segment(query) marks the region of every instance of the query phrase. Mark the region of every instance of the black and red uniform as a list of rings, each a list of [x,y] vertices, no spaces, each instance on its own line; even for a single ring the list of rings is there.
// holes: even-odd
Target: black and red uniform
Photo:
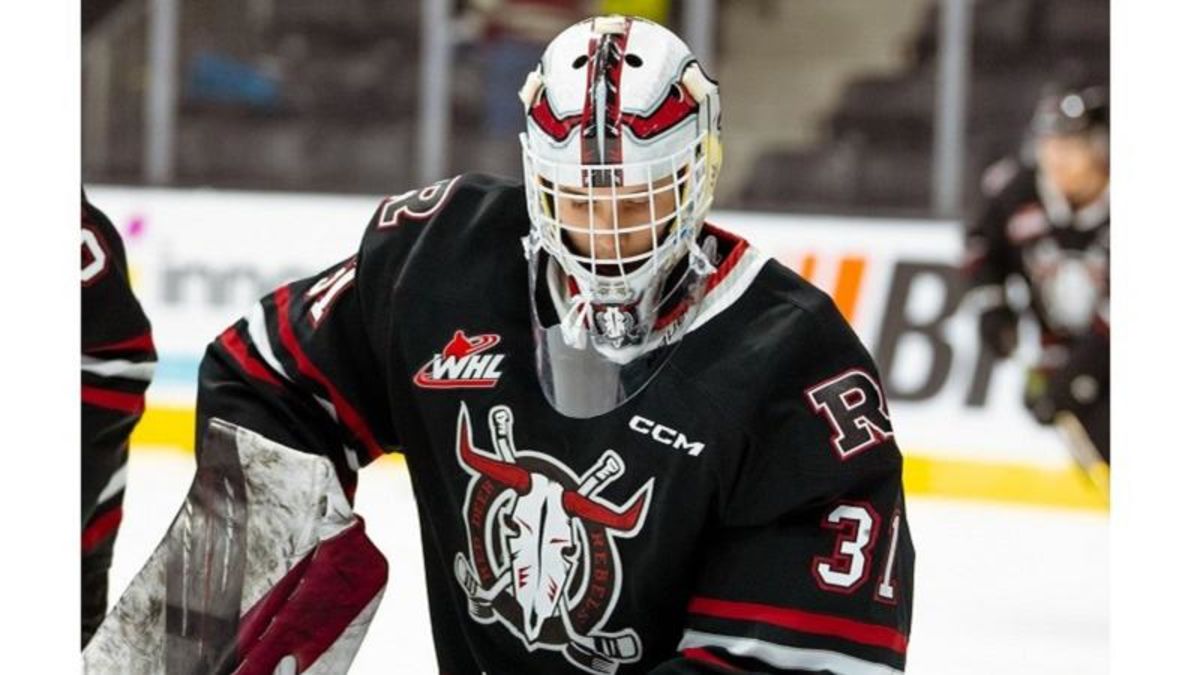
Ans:
[[[911,616],[914,560],[901,481],[902,462],[873,360],[827,296],[735,236],[706,225],[702,236],[716,238],[719,260],[698,317],[664,368],[633,399],[591,420],[563,417],[544,399],[536,371],[529,285],[521,238],[530,230],[523,187],[487,176],[467,175],[384,200],[368,226],[358,252],[313,277],[278,288],[211,343],[201,366],[198,421],[222,418],[292,447],[329,457],[352,498],[358,469],[386,452],[404,452],[419,509],[429,606],[441,673],[684,672],[776,671],[868,674],[903,671]]]
[[[156,357],[149,322],[131,288],[123,244],[115,228],[105,215],[83,197],[81,209],[82,283],[81,297],[82,327],[81,391],[82,455],[82,629],[84,645],[106,615],[107,579],[116,535],[121,521],[129,438],[144,409],[144,393],[152,377]]]
[[[965,272],[969,286],[989,296],[980,323],[982,340],[1002,357],[1015,350],[1016,313],[1003,289],[1010,279],[1018,279],[1029,292],[1028,306],[1040,328],[1042,351],[1026,393],[1026,404],[1041,422],[1050,423],[1058,410],[1075,413],[1105,462],[1109,456],[1109,347],[1110,217],[1107,190],[1090,204],[1073,208],[1035,167],[1008,158],[991,167],[984,178],[985,203],[967,227]]]

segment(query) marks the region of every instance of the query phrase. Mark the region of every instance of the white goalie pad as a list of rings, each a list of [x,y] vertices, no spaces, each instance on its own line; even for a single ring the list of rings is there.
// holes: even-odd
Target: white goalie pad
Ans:
[[[387,574],[386,560],[366,536],[363,520],[354,514],[338,482],[333,465],[324,457],[302,453],[221,420],[213,420],[205,432],[196,474],[186,500],[162,541],[106,618],[83,653],[84,673],[199,675],[235,673],[239,675],[312,674],[330,675],[347,672],[383,595]]]

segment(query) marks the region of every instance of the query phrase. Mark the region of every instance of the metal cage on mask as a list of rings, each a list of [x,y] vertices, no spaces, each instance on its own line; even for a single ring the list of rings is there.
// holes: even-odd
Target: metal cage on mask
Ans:
[[[595,303],[607,305],[629,305],[649,288],[651,277],[673,267],[693,247],[702,216],[711,205],[710,174],[702,169],[707,162],[704,139],[664,159],[650,162],[587,166],[551,162],[534,156],[526,144],[524,156],[532,242],[552,255],[577,286],[577,292]],[[617,171],[625,177],[621,184],[588,180],[587,176],[611,176]],[[639,237],[650,244],[647,250],[631,250],[627,240]],[[571,234],[586,244],[581,246],[572,243]]]

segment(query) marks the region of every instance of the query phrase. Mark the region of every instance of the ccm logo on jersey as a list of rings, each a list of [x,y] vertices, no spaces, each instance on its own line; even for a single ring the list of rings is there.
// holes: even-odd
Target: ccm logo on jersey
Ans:
[[[894,435],[882,390],[870,375],[859,369],[852,369],[805,390],[812,411],[822,414],[832,430],[831,443],[843,460],[886,441]]]
[[[458,388],[477,389],[494,387],[501,376],[500,366],[506,355],[495,353],[485,353],[500,343],[500,337],[492,333],[469,337],[461,330],[457,330],[448,344],[416,373],[412,381],[418,386],[431,389],[445,389]]]
[[[654,422],[643,417],[635,415],[629,422],[629,428],[638,433],[649,436],[654,440],[662,444],[681,450],[686,450],[690,456],[698,456],[706,446],[704,442],[690,442],[684,434],[668,427]]]

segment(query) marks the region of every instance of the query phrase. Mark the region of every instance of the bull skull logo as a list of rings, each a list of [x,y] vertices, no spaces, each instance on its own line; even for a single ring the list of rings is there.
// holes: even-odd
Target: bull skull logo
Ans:
[[[631,628],[614,632],[602,630],[620,592],[621,564],[613,537],[631,538],[641,530],[653,488],[653,479],[648,480],[620,507],[599,496],[599,492],[626,471],[618,453],[609,449],[580,477],[552,456],[530,450],[517,450],[513,438],[513,414],[507,406],[494,406],[488,416],[495,455],[480,450],[473,441],[469,411],[463,403],[458,418],[456,452],[459,463],[472,477],[463,511],[469,538],[470,554],[457,554],[454,574],[466,595],[471,616],[482,624],[501,622],[531,651],[541,649],[561,651],[568,661],[591,674],[612,675],[622,663],[638,661],[642,652],[640,638]]]

